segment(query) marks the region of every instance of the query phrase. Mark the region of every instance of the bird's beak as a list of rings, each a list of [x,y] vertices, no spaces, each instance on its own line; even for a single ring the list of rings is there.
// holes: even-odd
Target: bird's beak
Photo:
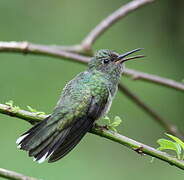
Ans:
[[[127,58],[124,58],[127,56],[138,51],[142,50],[144,48],[137,48],[139,49],[135,49],[133,50],[118,56],[117,60],[116,61],[117,64],[122,63],[126,61],[135,59],[144,57],[146,56],[140,55]]]

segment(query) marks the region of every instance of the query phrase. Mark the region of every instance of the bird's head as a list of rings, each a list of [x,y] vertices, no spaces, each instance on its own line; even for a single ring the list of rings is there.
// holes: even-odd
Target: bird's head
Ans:
[[[109,74],[120,73],[120,75],[123,71],[124,67],[124,62],[126,62],[126,61],[143,57],[145,56],[139,55],[140,56],[135,56],[127,58],[126,57],[131,54],[141,50],[143,48],[138,48],[120,55],[119,54],[115,52],[110,50],[104,49],[97,51],[95,55],[91,60],[88,65],[89,69],[91,70],[95,70],[103,72]]]

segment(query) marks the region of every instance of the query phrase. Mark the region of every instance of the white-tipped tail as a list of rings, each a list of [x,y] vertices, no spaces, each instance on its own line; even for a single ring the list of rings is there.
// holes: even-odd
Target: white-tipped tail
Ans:
[[[40,164],[44,162],[45,160],[49,159],[49,158],[53,153],[53,152],[48,156],[47,157],[48,153],[48,151],[41,159],[37,160],[35,159],[37,158],[33,158],[33,161],[36,161]]]
[[[42,158],[37,161],[39,164],[44,162],[47,158],[50,158],[46,156],[48,155],[48,151]]]
[[[18,145],[17,148],[20,149],[21,147],[21,145]]]
[[[30,134],[26,134],[22,136],[17,139],[16,144],[19,144],[25,137],[29,135]],[[18,147],[19,147],[19,146],[18,145]]]

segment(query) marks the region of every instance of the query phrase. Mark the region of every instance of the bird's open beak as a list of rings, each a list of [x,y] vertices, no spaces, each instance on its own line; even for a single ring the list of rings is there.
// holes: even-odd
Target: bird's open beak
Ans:
[[[139,49],[135,49],[124,54],[118,56],[117,61],[116,59],[116,63],[119,63],[117,64],[122,63],[126,61],[135,59],[144,57],[146,56],[140,55],[127,58],[124,58],[127,56],[138,51],[142,50],[144,48],[137,48]]]

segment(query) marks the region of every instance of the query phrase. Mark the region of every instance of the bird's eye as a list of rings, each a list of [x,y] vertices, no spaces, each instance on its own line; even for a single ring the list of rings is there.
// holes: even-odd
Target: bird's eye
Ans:
[[[109,63],[109,59],[104,59],[103,62],[105,64]]]

